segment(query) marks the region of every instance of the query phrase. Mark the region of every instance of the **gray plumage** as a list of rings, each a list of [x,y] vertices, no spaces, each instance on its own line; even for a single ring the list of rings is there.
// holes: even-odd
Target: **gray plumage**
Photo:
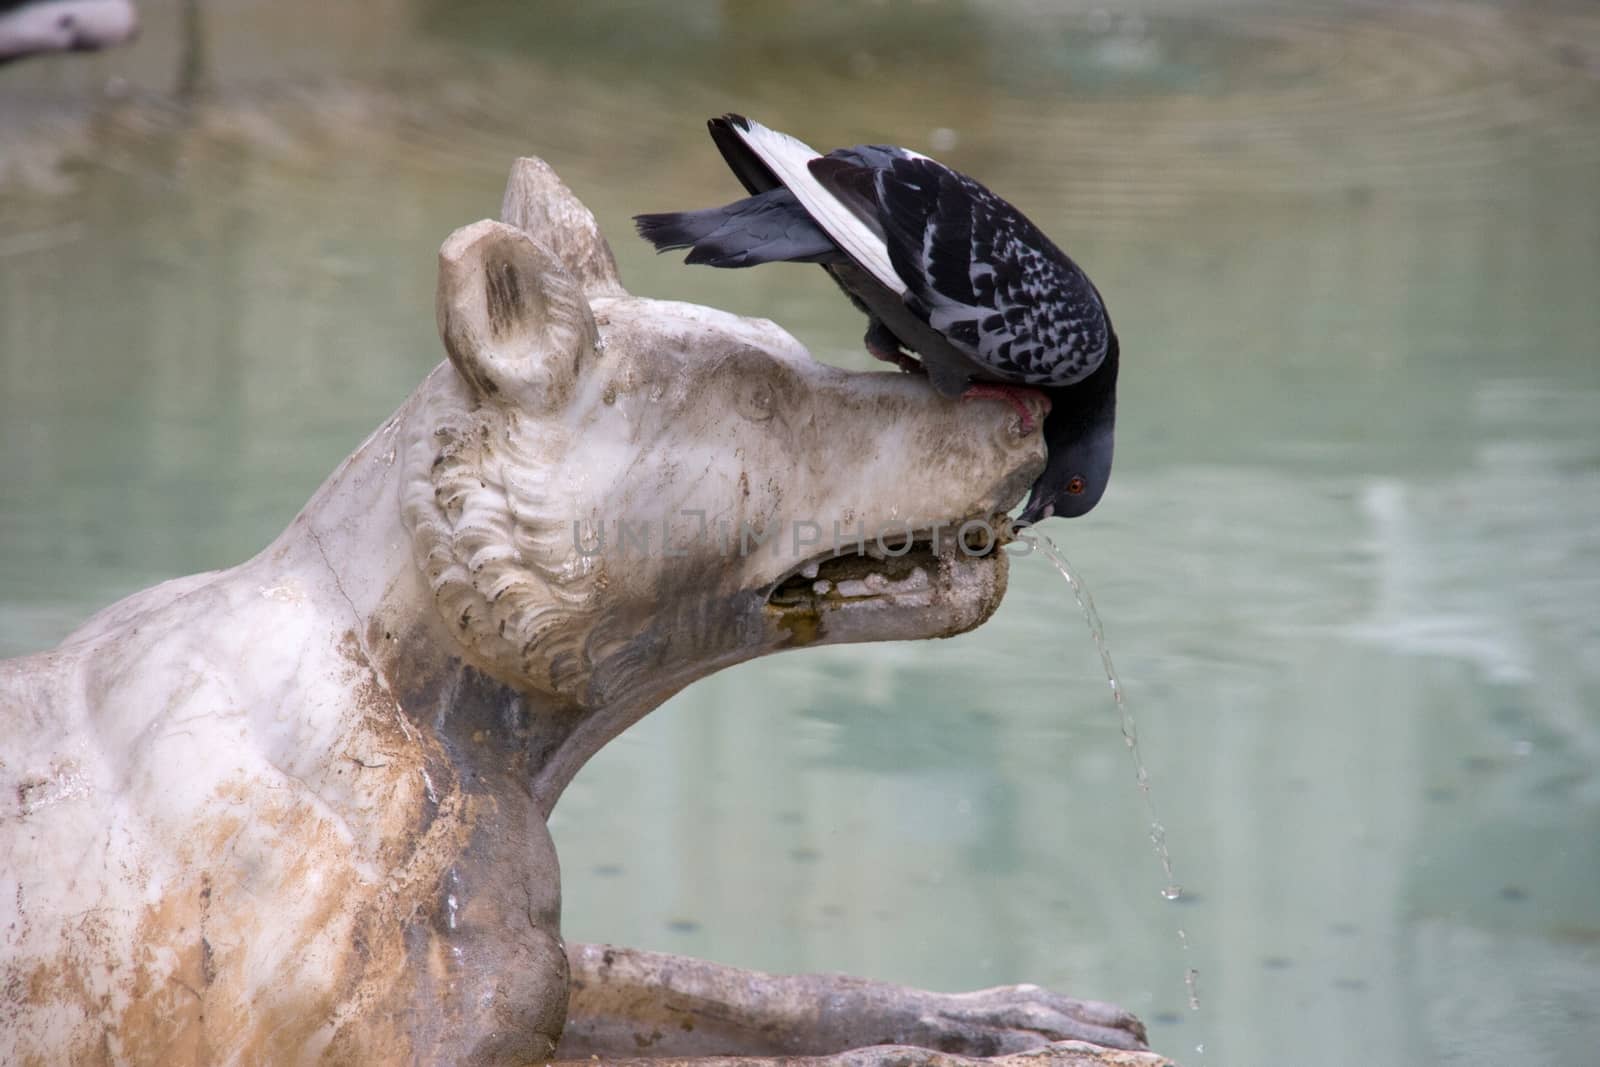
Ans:
[[[1021,213],[971,179],[929,159],[905,159],[873,175],[879,209],[885,218],[886,240],[892,264],[911,289],[906,302],[932,326],[1002,381],[1042,387],[1070,385],[1100,366],[1109,344],[1109,323],[1097,292],[1082,271]]]
[[[781,186],[725,206],[701,210],[639,217],[638,231],[660,250],[690,248],[686,263],[728,268],[750,266],[769,262],[838,263],[846,261],[836,245],[805,212],[791,192]]]

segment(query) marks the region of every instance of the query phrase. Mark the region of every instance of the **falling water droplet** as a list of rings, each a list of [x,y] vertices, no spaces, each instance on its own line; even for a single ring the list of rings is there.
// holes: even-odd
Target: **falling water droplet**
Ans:
[[[1104,637],[1104,628],[1091,596],[1064,556],[1049,538],[1031,528],[1017,535],[1040,550],[1067,582],[1081,611],[1102,664],[1119,718],[1123,741],[1134,762],[1135,778],[1149,823],[1149,836],[1166,879],[1161,895],[1167,901],[1178,901],[1184,892],[1175,877],[1166,838],[1166,830],[1158,818],[1152,794],[1150,778],[1139,749],[1137,727],[1133,714],[1127,703]],[[1190,1010],[1198,1010],[1200,1006],[1197,984],[1198,971],[1191,967],[1186,970],[1184,978]],[[1180,927],[1177,932],[1182,951],[1187,954],[1190,946],[1186,931]]]
[[[1031,528],[1018,534],[1041,551],[1068,583],[1087,625],[1107,679],[1119,717],[1121,732],[1125,746],[1130,752],[1135,766],[1135,779],[1143,799],[1150,826],[1150,837],[1169,886],[1176,884],[1166,840],[1165,830],[1157,818],[1150,787],[1150,779],[1139,750],[1137,727],[1133,714],[1127,703],[1104,637],[1104,628],[1091,596],[1065,557],[1048,537]]]

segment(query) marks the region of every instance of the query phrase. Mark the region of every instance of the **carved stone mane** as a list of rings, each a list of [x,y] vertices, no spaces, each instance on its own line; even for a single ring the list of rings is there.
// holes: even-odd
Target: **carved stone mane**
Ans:
[[[525,678],[553,695],[580,699],[593,668],[584,645],[599,613],[594,560],[574,552],[571,518],[561,512],[564,501],[550,484],[552,470],[540,460],[550,449],[570,446],[563,427],[535,422],[486,401],[466,406],[459,395],[440,393],[425,399],[426,417],[416,422],[417,436],[405,442],[402,516],[412,535],[418,563],[446,620],[464,646],[495,675]]]

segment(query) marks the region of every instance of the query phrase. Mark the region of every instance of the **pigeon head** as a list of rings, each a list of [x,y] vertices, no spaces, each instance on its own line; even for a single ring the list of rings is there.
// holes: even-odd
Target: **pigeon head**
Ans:
[[[1113,457],[1118,346],[1114,333],[1104,362],[1092,375],[1074,385],[1045,390],[1053,406],[1042,427],[1048,454],[1046,468],[1033,485],[1020,521],[1032,525],[1050,517],[1077,518],[1095,508],[1109,483]]]

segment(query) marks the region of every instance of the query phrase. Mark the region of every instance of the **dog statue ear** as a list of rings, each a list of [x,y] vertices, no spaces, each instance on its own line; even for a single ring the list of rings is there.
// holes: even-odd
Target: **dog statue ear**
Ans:
[[[554,252],[590,297],[624,295],[614,257],[591,212],[567,187],[548,164],[539,158],[523,157],[514,162],[502,202],[501,221],[520,229]]]
[[[456,370],[480,396],[541,413],[556,410],[570,399],[580,364],[592,355],[597,330],[585,294],[558,257],[521,230],[496,221],[484,220],[454,231],[440,249],[436,312],[441,339]]]

